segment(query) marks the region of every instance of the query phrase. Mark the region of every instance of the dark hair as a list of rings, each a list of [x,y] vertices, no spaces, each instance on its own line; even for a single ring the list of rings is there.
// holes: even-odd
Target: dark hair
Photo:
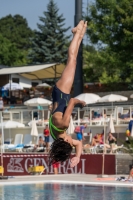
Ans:
[[[68,159],[69,159],[70,155],[72,151],[72,147],[69,143],[65,141],[61,138],[59,138],[55,140],[52,144],[50,148],[49,157],[49,163],[50,165],[55,163],[57,162],[61,162],[61,163]]]

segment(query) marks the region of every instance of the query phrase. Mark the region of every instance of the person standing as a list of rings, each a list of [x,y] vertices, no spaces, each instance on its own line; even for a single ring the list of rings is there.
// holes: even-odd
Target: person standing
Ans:
[[[44,131],[44,135],[46,146],[46,151],[48,154],[49,150],[49,137],[50,133],[48,125],[46,125]]]
[[[77,140],[81,141],[81,143],[83,139],[84,141],[84,131],[87,126],[87,124],[82,124],[84,125],[78,126],[75,128],[75,132],[77,137]]]
[[[59,162],[54,163],[52,165],[54,170],[54,174],[57,175],[58,174],[58,170],[60,165]]]

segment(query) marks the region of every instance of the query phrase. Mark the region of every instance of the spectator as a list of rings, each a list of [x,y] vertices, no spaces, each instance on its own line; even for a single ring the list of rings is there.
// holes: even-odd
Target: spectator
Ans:
[[[36,147],[41,147],[45,147],[46,146],[44,141],[40,135],[39,139],[38,144],[34,146],[34,150],[32,151],[34,151],[38,148]],[[43,149],[43,150],[40,150],[44,152],[44,149],[44,148]]]
[[[126,119],[130,117],[130,114],[129,113],[125,114],[118,113],[118,117],[121,119]]]
[[[44,135],[46,146],[46,152],[49,152],[49,137],[50,133],[48,125],[47,124],[44,130]]]
[[[0,97],[0,111],[3,111],[4,107],[3,99],[4,98]]]
[[[83,124],[85,125],[77,126],[75,127],[75,131],[77,139],[78,140],[82,142],[83,139],[84,141],[84,131],[87,126],[87,124]]]
[[[115,148],[116,146],[117,141],[116,138],[112,134],[111,132],[109,134],[107,138],[108,144],[107,143],[105,148],[107,147],[107,148],[111,148],[111,150],[110,153],[113,153],[113,148]],[[108,144],[109,144],[109,145]],[[107,146],[108,145],[108,146]]]
[[[91,146],[96,146],[102,144],[103,144],[103,134],[98,134],[98,133],[93,137],[92,141]]]

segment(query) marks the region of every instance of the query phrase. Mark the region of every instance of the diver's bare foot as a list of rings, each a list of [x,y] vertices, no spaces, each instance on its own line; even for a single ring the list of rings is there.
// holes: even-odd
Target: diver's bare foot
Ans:
[[[72,29],[72,33],[75,34],[77,32],[79,32],[79,34],[82,30],[84,25],[84,21],[82,19],[78,24],[77,26]]]
[[[86,32],[87,26],[87,21],[86,21],[83,26],[83,28],[80,36],[81,38],[81,40]]]
[[[77,29],[77,27],[73,28],[71,31],[74,35],[76,33]]]

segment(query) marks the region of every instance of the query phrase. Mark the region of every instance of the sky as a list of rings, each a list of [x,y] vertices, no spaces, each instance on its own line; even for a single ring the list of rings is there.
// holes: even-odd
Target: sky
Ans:
[[[43,16],[43,12],[47,10],[47,5],[49,2],[49,0],[0,0],[0,18],[4,17],[10,14],[13,15],[17,14],[21,15],[25,18],[27,19],[29,27],[32,29],[37,29],[37,24],[39,21],[39,16]],[[66,18],[65,23],[66,23],[65,27],[71,26],[71,29],[74,25],[74,24],[75,4],[75,0],[54,0],[54,1],[57,5],[59,9],[59,14],[63,14],[63,17]]]
[[[18,14],[23,16],[23,17],[27,19],[28,24],[31,29],[37,29],[37,23],[39,23],[39,16],[43,16],[43,12],[46,11],[47,11],[47,6],[49,2],[49,0],[0,0],[0,18],[4,17],[10,14],[14,16],[14,15]],[[54,0],[54,1],[59,9],[59,14],[63,14],[63,16],[66,20],[65,21],[65,26],[66,28],[70,26],[72,28],[67,32],[67,36],[71,34],[71,29],[73,28],[74,24],[75,6],[75,0]],[[84,10],[87,5],[87,2],[90,0],[82,0],[83,4],[83,8]]]

